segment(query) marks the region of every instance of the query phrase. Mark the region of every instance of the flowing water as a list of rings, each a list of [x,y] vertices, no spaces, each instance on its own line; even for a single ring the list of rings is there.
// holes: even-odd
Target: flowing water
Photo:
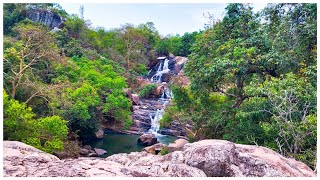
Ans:
[[[161,78],[164,73],[168,73],[170,71],[169,66],[169,59],[166,58],[165,60],[161,62],[155,75],[151,77],[151,81],[158,83],[161,83]]]
[[[94,141],[89,144],[93,147],[107,150],[107,154],[100,156],[102,157],[111,156],[109,155],[120,153],[128,153],[132,152],[141,151],[144,147],[138,144],[137,141],[140,135],[133,135],[123,134],[115,132],[106,132],[103,139]],[[163,92],[161,96],[158,100],[163,105],[163,109],[158,109],[154,112],[150,113],[149,115],[151,122],[151,127],[147,132],[154,134],[157,138],[159,142],[167,145],[172,142],[174,142],[177,138],[172,136],[164,135],[158,133],[160,126],[160,121],[163,117],[165,110],[166,105],[169,103],[173,96],[169,88],[164,87]],[[161,62],[155,75],[151,77],[151,81],[158,83],[162,83],[161,78],[164,73],[168,73],[170,70],[168,67],[169,61],[170,60],[166,59]]]

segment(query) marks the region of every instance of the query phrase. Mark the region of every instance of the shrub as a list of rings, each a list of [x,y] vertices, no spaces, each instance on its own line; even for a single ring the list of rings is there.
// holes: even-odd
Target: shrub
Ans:
[[[171,152],[169,150],[168,148],[169,147],[163,147],[159,153],[161,155],[165,155]]]
[[[27,107],[25,103],[20,103],[16,100],[9,98],[8,94],[4,91],[3,98],[4,96],[4,140],[11,140],[20,141],[35,147],[46,152],[51,153],[57,150],[64,150],[63,142],[66,138],[68,132],[67,121],[63,120],[58,116],[54,116],[37,119],[35,119],[35,115],[30,107]]]
[[[139,96],[142,97],[147,97],[150,93],[152,91],[156,89],[157,87],[157,85],[155,84],[148,84],[144,86],[140,91]]]

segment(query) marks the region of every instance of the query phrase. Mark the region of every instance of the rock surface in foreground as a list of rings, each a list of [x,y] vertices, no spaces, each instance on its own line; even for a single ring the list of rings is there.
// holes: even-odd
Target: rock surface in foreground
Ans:
[[[43,152],[35,148],[20,142],[12,141],[4,141],[4,176],[67,176],[71,177],[80,176],[137,176],[141,177],[146,176],[165,176],[186,177],[191,176],[195,177],[212,176],[305,176],[316,176],[314,172],[307,166],[301,162],[283,157],[277,153],[267,148],[255,146],[235,144],[229,141],[217,140],[205,140],[194,143],[189,143],[185,144],[181,151],[177,151],[163,156],[155,155],[145,152],[135,152],[128,154],[123,153],[110,156],[106,158],[95,158],[83,157],[76,159],[68,159],[60,160],[54,156]]]

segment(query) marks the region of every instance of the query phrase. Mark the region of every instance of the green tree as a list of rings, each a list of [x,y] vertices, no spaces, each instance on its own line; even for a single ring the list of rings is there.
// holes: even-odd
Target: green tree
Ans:
[[[35,119],[35,115],[30,107],[27,107],[25,103],[20,103],[13,99],[9,98],[8,94],[4,90],[3,94],[4,106],[4,140],[10,140],[21,141],[40,149],[47,152],[52,153],[55,151],[59,151],[63,150],[63,143],[66,139],[68,131],[67,122],[58,116],[54,116],[37,119]]]

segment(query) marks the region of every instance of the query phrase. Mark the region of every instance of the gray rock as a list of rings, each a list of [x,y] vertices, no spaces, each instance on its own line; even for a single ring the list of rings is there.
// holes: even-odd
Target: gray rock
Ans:
[[[83,146],[84,149],[91,150],[93,148],[89,145],[87,145]]]
[[[148,133],[144,133],[146,134],[141,135],[138,140],[138,144],[145,146],[150,146],[157,143],[158,142],[157,139],[154,134]]]
[[[59,28],[63,22],[63,20],[61,16],[57,13],[48,9],[32,8],[30,8],[27,13],[27,18],[33,21],[38,22],[47,26],[51,29],[54,29],[55,27]]]
[[[84,148],[80,148],[80,155],[84,156],[88,156],[89,152],[89,150]]]
[[[99,154],[95,153],[90,152],[88,155],[88,157],[97,157],[98,155]]]
[[[181,151],[176,151],[163,156],[155,155],[145,152],[133,152],[129,154],[123,153],[113,155],[106,158],[82,157],[75,159],[65,159],[61,160],[54,156],[43,152],[35,148],[20,142],[14,141],[3,141],[4,152],[3,157],[3,172],[5,177],[47,177],[78,177],[101,176],[135,176],[142,177],[153,176],[187,177],[224,176],[265,176],[272,177],[276,176],[309,177],[316,177],[316,174],[307,166],[301,162],[291,159],[286,158],[275,152],[267,148],[257,146],[236,144],[228,141],[218,140],[203,140],[198,142],[185,144]]]
[[[95,148],[94,149],[95,153],[99,156],[107,153],[107,151],[103,149]]]

